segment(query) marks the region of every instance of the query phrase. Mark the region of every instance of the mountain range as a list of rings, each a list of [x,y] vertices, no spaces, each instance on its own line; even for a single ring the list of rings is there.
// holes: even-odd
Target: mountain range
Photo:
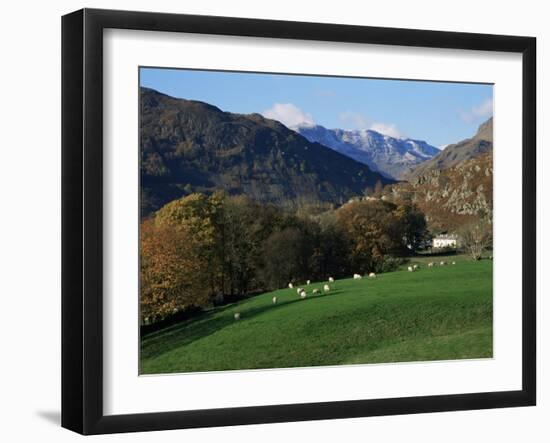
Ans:
[[[396,181],[374,171],[368,166],[319,143],[311,141],[280,123],[257,114],[244,115],[225,112],[214,106],[203,102],[174,98],[143,86],[140,90],[140,165],[141,213],[145,216],[170,201],[195,192],[210,193],[220,188],[233,195],[243,194],[256,201],[291,207],[307,204],[327,203],[337,205],[355,196],[363,194],[366,189]]]
[[[317,142],[329,147],[368,166],[372,169],[379,172],[387,177],[395,179],[401,179],[416,166],[429,160],[440,153],[439,149],[420,140],[394,138],[372,130],[356,130],[328,129],[319,125],[311,125],[303,124],[292,128],[312,142]]]
[[[174,98],[147,88],[140,88],[140,160],[141,214],[146,216],[171,201],[194,192],[210,193],[221,189],[232,195],[245,195],[256,201],[293,209],[310,205],[323,207],[340,205],[351,199],[377,190],[376,195],[394,202],[412,201],[425,213],[430,227],[434,232],[458,229],[463,224],[480,217],[492,218],[493,124],[492,118],[481,125],[474,136],[440,150],[419,140],[393,138],[374,131],[349,131],[313,126],[289,128],[277,121],[255,114],[238,114],[225,112],[214,106],[203,102]],[[393,177],[406,178],[397,182]]]

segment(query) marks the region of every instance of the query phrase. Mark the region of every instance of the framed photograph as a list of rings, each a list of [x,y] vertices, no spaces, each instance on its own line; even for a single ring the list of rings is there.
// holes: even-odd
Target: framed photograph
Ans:
[[[83,9],[62,17],[62,239],[62,426],[83,434],[94,434],[536,405],[535,281],[536,234],[535,81],[535,38],[251,19]]]

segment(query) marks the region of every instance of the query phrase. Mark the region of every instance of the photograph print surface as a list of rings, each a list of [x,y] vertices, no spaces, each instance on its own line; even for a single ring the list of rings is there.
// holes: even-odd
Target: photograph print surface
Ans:
[[[493,88],[491,84],[195,70],[140,67],[139,85],[140,221],[140,374],[152,374],[493,358],[493,269],[492,236],[493,214]]]

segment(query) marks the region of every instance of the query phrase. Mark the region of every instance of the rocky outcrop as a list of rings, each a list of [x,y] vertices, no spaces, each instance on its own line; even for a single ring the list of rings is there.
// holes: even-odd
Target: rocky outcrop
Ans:
[[[397,202],[410,201],[416,204],[425,213],[430,227],[434,232],[454,230],[473,219],[486,218],[492,221],[493,203],[493,160],[492,151],[461,162],[455,166],[443,170],[433,169],[416,177],[409,182],[402,182],[385,188],[385,199]]]

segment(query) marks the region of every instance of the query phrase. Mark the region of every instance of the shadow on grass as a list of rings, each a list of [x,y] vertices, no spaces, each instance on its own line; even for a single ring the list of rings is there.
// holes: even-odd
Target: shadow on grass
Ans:
[[[193,318],[152,333],[142,338],[140,346],[140,358],[152,358],[157,357],[176,348],[188,345],[197,340],[208,336],[236,322],[232,314],[223,315],[224,311],[231,310],[241,312],[241,322],[249,320],[268,311],[281,309],[299,302],[306,303],[327,297],[333,297],[341,293],[343,289],[334,289],[327,293],[311,296],[304,299],[299,298],[275,304],[271,304],[271,299],[266,300],[266,305],[249,308],[242,311],[238,311],[238,306],[252,299],[248,299],[204,312]]]

